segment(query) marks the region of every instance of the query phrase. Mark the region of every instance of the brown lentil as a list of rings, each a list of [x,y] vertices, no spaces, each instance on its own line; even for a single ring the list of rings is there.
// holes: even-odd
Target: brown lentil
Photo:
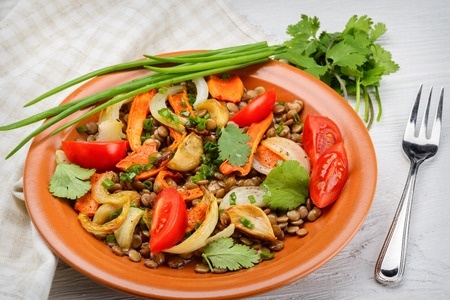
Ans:
[[[179,269],[183,267],[186,263],[184,259],[182,257],[173,255],[175,256],[170,256],[167,260],[167,262],[166,262],[169,267],[173,269]]]
[[[141,256],[139,252],[138,252],[134,249],[130,249],[128,253],[128,256],[131,261],[135,262],[139,262],[141,260]]]
[[[142,239],[141,235],[134,233],[136,234],[133,234],[131,245],[131,248],[135,249],[141,247],[142,243]]]
[[[155,261],[152,259],[147,259],[146,261],[145,259],[144,265],[149,268],[153,269],[157,269],[159,266],[159,264]]]
[[[277,252],[282,250],[284,248],[284,244],[283,241],[279,240],[280,241],[277,241],[273,243],[269,246],[269,249],[272,251],[277,251]]]
[[[301,228],[297,230],[296,233],[298,236],[303,237],[307,235],[308,234],[308,230],[305,228]]]
[[[312,222],[318,219],[321,215],[321,211],[319,207],[314,206],[308,213],[307,219]]]
[[[299,226],[289,226],[286,228],[286,232],[290,234],[296,234],[296,232],[300,229]]]
[[[211,271],[208,265],[204,263],[197,263],[194,267],[194,271],[197,273],[204,274],[209,273]]]
[[[113,253],[118,256],[123,256],[124,254],[124,252],[121,247],[116,244],[117,245],[113,245],[111,248]]]
[[[87,122],[85,126],[86,128],[86,133],[89,135],[95,135],[98,131],[98,124],[95,122]]]
[[[151,253],[150,257],[159,265],[163,265],[161,264],[165,263],[166,257],[165,259],[165,254],[162,252],[158,253]]]

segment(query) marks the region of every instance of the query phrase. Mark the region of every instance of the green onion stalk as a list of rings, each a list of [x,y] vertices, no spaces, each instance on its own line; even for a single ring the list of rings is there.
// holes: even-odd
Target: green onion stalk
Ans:
[[[269,46],[265,41],[256,43],[203,51],[165,56],[144,55],[143,59],[114,65],[96,70],[69,81],[41,95],[25,104],[26,108],[49,97],[85,81],[100,76],[116,72],[143,69],[150,70],[149,74],[129,81],[91,95],[57,106],[10,124],[0,126],[0,131],[6,131],[19,128],[47,119],[49,120],[41,125],[19,142],[17,146],[7,155],[6,159],[12,156],[33,138],[45,130],[63,120],[74,113],[84,109],[91,108],[75,119],[60,126],[55,130],[51,132],[51,136],[96,113],[107,107],[150,90],[193,79],[198,77],[221,73],[267,61],[272,57],[285,51],[285,47],[275,46]]]

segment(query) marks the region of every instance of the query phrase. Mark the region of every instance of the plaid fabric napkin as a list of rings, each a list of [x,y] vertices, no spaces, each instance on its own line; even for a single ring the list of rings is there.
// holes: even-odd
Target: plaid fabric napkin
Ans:
[[[4,125],[51,107],[61,102],[70,91],[52,97],[28,108],[21,107],[28,101],[63,82],[95,69],[109,65],[137,59],[144,54],[153,54],[188,49],[209,49],[267,40],[265,36],[235,14],[225,1],[194,0],[190,1],[167,0],[163,1],[122,1],[118,0],[100,1],[77,0],[57,1],[24,0],[17,3],[0,23],[0,124]],[[24,128],[0,133],[0,176],[2,183],[0,197],[0,299],[46,299],[50,290],[57,260],[33,226],[27,213],[23,197],[21,179],[28,145],[8,160],[4,160],[6,156],[20,140],[36,128],[38,124]]]

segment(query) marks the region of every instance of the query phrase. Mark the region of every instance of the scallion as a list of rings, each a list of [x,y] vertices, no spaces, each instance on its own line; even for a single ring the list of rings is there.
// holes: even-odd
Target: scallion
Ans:
[[[198,52],[181,54],[161,57],[157,56],[144,55],[145,59],[115,65],[100,69],[86,74],[63,84],[41,95],[29,102],[25,106],[32,105],[77,84],[98,76],[120,71],[150,68],[154,72],[94,94],[69,102],[7,125],[0,126],[0,131],[6,131],[29,125],[45,119],[49,119],[23,139],[5,158],[9,158],[34,137],[78,111],[91,108],[80,116],[52,131],[51,134],[55,134],[104,109],[119,102],[150,90],[164,87],[184,81],[193,80],[194,78],[227,72],[232,70],[267,61],[271,57],[286,50],[284,46],[269,46],[266,41],[256,43]]]

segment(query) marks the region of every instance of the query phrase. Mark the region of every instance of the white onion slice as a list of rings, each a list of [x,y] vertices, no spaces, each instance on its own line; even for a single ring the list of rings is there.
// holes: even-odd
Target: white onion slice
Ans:
[[[261,207],[265,206],[263,199],[264,191],[262,187],[258,186],[241,186],[231,190],[224,196],[219,205],[219,209],[224,210],[231,206],[231,198],[233,193],[235,197],[235,205],[246,204],[252,204],[256,206]]]
[[[267,167],[262,164],[256,155],[253,157],[252,166],[253,168],[260,173],[266,175],[268,175],[272,169],[272,168]]]
[[[310,161],[308,156],[302,147],[297,143],[289,139],[276,136],[278,137],[273,137],[265,139],[260,143],[280,156],[285,160],[295,160],[299,162],[301,166],[305,168],[308,173],[310,172]]]
[[[216,197],[210,192],[207,190],[202,201],[208,201],[209,205],[209,209],[206,215],[204,220],[194,233],[185,240],[178,244],[170,248],[162,251],[175,254],[188,253],[196,250],[206,245],[206,241],[210,236],[214,230],[218,221],[219,213]]]
[[[207,83],[204,77],[197,77],[192,80],[193,83],[195,84],[197,93],[196,99],[193,105],[194,108],[199,104],[203,102],[208,99],[208,95],[209,95]]]
[[[184,124],[188,121],[187,120],[171,112],[169,113],[174,117],[172,118],[180,122],[175,122],[164,117],[160,115],[159,111],[163,109],[168,109],[166,102],[168,96],[179,93],[183,91],[183,86],[174,86],[172,87],[168,87],[164,93],[158,93],[153,96],[149,103],[149,108],[151,113],[153,117],[161,123],[178,131],[179,132],[185,132]]]

